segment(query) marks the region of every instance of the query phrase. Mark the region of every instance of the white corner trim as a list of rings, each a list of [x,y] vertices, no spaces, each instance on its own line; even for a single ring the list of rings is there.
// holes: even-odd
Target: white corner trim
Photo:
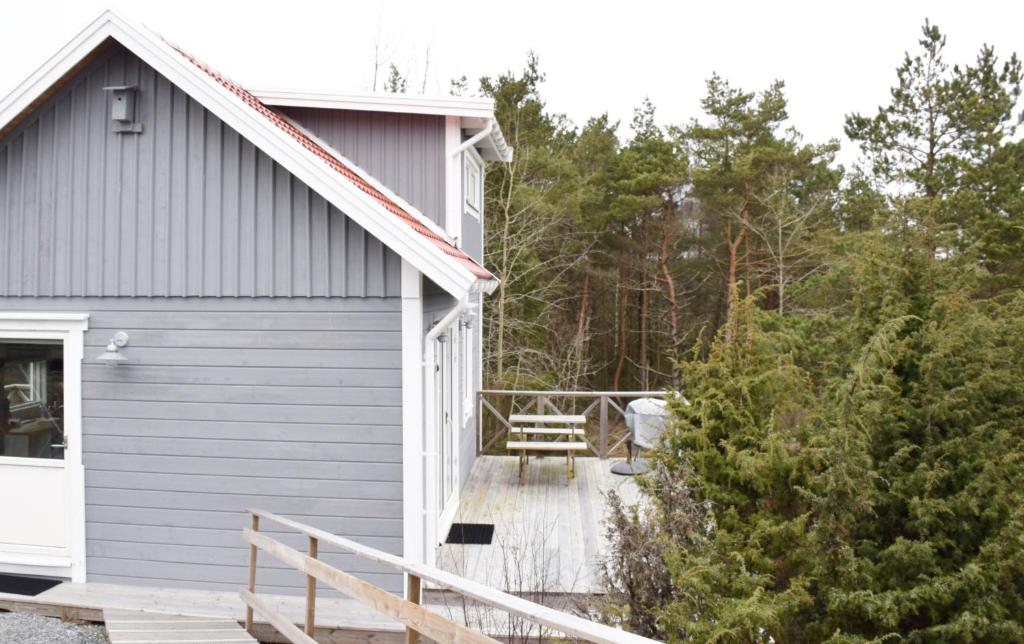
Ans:
[[[304,148],[301,143],[269,122],[232,92],[193,64],[163,40],[148,30],[130,23],[111,11],[105,11],[95,20],[0,103],[0,128],[9,123],[108,37],[116,40],[256,146],[378,239],[455,297],[464,297],[477,280],[469,270],[393,214],[352,182],[340,178],[334,169]]]
[[[462,166],[461,155],[456,153],[461,144],[461,118],[453,116],[448,116],[445,121],[445,225],[448,235],[453,238],[458,239],[461,247],[463,193],[462,188]]]
[[[81,368],[84,355],[84,334],[88,327],[89,315],[83,314],[28,312],[0,312],[0,335],[10,338],[39,339],[60,339],[63,345],[64,373],[64,432],[68,442],[64,457],[64,464],[67,469],[69,492],[69,525],[70,563],[69,572],[72,582],[84,583],[86,579],[85,507],[84,486],[82,408],[82,383]]]
[[[408,262],[403,260],[401,282],[402,391],[403,517],[403,555],[408,562],[426,563],[423,507],[424,503],[423,452],[424,429],[423,340],[423,306],[421,273]]]

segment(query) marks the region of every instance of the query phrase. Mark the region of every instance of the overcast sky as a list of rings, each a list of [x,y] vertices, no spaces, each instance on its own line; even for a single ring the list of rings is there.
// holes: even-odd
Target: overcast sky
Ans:
[[[538,54],[547,79],[543,93],[552,109],[566,113],[576,124],[604,111],[626,123],[645,95],[655,101],[662,123],[681,123],[697,115],[706,77],[715,71],[746,90],[760,89],[778,77],[786,82],[792,121],[811,142],[842,136],[843,114],[855,110],[871,112],[884,101],[904,51],[914,48],[926,16],[948,33],[948,60],[970,61],[982,43],[992,44],[1004,59],[1015,49],[1024,54],[1024,2],[862,0],[842,2],[587,2],[531,1],[481,2],[257,0],[142,0],[118,4],[88,0],[4,3],[5,18],[0,28],[0,94],[5,95],[108,5],[156,30],[244,85],[363,92],[372,88],[375,41],[410,80],[411,89],[421,90],[429,51],[426,94],[447,94],[450,79],[465,74],[471,79],[521,68],[530,49]]]

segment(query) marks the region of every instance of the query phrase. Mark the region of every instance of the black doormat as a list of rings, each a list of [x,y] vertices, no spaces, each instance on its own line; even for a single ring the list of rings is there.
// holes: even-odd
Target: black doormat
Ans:
[[[0,592],[31,596],[37,595],[62,583],[61,580],[5,574],[0,574]]]
[[[446,543],[455,544],[490,545],[492,541],[495,527],[493,524],[453,523],[446,539]]]

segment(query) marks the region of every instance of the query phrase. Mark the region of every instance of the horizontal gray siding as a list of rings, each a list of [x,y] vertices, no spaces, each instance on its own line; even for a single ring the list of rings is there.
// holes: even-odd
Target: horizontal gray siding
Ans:
[[[379,180],[433,221],[443,226],[445,191],[445,124],[443,116],[387,113],[361,111],[284,107],[282,111],[372,176]]]
[[[89,581],[234,591],[245,582],[247,555],[240,533],[247,508],[258,507],[286,515],[395,554],[402,554],[401,314],[399,298],[298,299],[172,298],[2,298],[0,307],[7,310],[89,312],[90,318],[83,368],[83,443],[86,474],[87,567]],[[323,558],[393,591],[401,591],[402,576],[380,566],[327,548]],[[296,593],[304,589],[304,577],[262,558],[257,586],[267,592]],[[128,364],[111,368],[95,362],[110,337],[120,329],[129,333]],[[288,544],[305,549],[304,539],[279,533]]]
[[[400,258],[149,66],[118,45],[112,45],[0,141],[0,296],[400,296]],[[138,86],[137,116],[143,127],[142,134],[119,134],[112,131],[106,86],[124,84]]]

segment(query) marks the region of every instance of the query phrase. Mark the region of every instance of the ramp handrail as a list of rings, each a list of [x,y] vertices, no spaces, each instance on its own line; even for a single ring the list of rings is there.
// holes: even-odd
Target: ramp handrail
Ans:
[[[406,626],[406,644],[417,644],[421,635],[442,644],[455,643],[496,644],[497,640],[447,618],[422,606],[422,583],[426,581],[436,586],[567,635],[598,644],[652,644],[656,641],[538,604],[430,566],[408,562],[404,558],[375,549],[311,526],[260,509],[251,509],[251,527],[243,530],[243,537],[250,545],[248,586],[239,593],[247,606],[245,624],[247,631],[252,632],[254,611],[258,612],[283,635],[296,644],[314,644],[316,581],[320,581],[398,621]],[[306,619],[304,630],[291,623],[255,594],[257,554],[261,549],[276,559],[307,574]],[[405,573],[407,577],[405,600],[317,559],[320,543],[331,545],[347,552]],[[289,528],[307,536],[309,540],[309,553],[302,553],[260,532],[261,519]]]

